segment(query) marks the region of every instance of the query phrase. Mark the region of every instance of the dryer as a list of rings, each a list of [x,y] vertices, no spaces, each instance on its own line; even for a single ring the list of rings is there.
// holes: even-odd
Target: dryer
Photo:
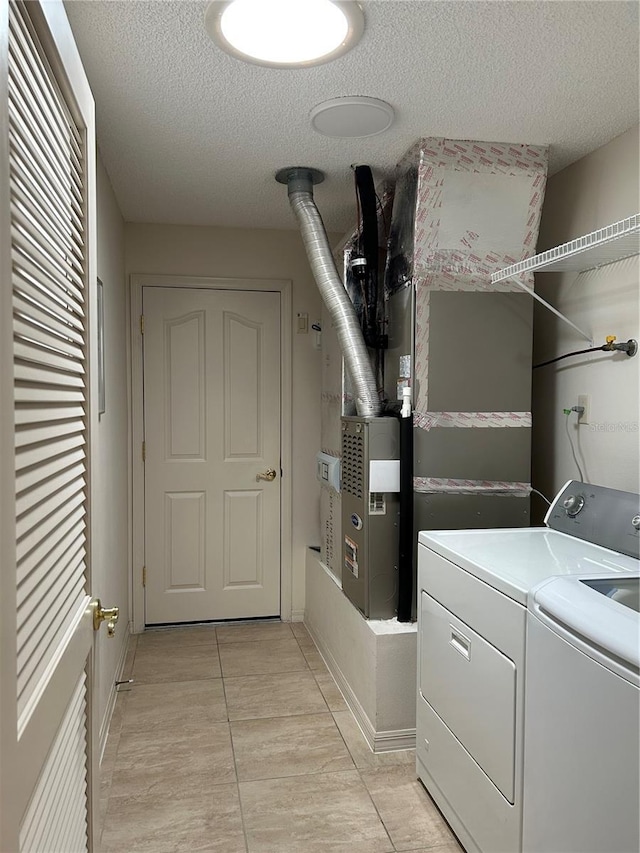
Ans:
[[[558,493],[545,518],[545,527],[483,530],[427,531],[419,534],[418,579],[418,673],[416,743],[417,774],[469,853],[518,853],[522,850],[523,766],[527,593],[549,576],[610,575],[638,571],[639,535],[634,523],[640,507],[638,495],[570,481]]]

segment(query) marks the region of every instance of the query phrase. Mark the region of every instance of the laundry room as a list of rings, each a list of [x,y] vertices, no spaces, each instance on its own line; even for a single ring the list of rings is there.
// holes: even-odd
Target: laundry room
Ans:
[[[0,312],[0,622],[0,850],[42,853],[209,850],[224,853],[631,853],[640,847],[640,606],[640,128],[640,4],[623,0],[0,0],[2,308]]]

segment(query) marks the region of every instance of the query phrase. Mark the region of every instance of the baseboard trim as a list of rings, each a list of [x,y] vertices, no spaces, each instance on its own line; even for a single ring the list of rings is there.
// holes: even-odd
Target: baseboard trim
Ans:
[[[329,670],[341,691],[349,708],[372,751],[378,753],[416,748],[416,728],[408,729],[377,732],[375,728],[352,689],[334,657],[312,625],[307,620],[305,624]]]
[[[109,695],[104,715],[101,723],[99,735],[99,754],[101,763],[106,745],[111,721],[117,697],[116,683],[121,677],[124,667],[127,653],[131,636],[130,625],[127,625],[127,636],[126,641],[122,643],[121,655],[117,665],[115,675]]]
[[[291,622],[303,622],[304,620],[305,610],[292,610],[291,615]]]
[[[394,730],[382,732],[377,732],[375,736],[375,744],[374,752],[378,753],[401,750],[412,749],[416,748],[416,728],[401,730]]]

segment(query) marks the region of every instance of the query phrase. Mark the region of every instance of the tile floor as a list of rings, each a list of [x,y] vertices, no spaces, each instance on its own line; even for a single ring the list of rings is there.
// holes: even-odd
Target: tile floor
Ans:
[[[216,853],[393,853],[397,851],[461,853],[462,849],[416,777],[414,750],[373,755],[304,625],[272,622],[156,630],[131,638],[124,675],[135,678],[133,688],[118,695],[101,769],[102,852],[110,853],[178,853],[196,851]]]

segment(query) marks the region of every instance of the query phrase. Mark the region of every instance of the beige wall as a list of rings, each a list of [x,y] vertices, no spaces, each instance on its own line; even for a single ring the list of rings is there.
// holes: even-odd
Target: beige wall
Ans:
[[[319,490],[315,477],[315,455],[320,446],[320,379],[321,353],[314,348],[315,334],[296,334],[295,316],[300,312],[308,313],[310,324],[321,317],[321,301],[307,261],[298,231],[252,230],[142,224],[126,224],[125,229],[127,275],[142,273],[186,275],[212,277],[289,279],[293,284],[292,348],[293,352],[292,494],[293,510],[292,562],[292,608],[294,618],[301,618],[305,605],[304,572],[306,547],[319,544]]]
[[[124,264],[124,224],[107,174],[98,156],[97,173],[97,219],[98,273],[104,288],[106,411],[100,418],[95,443],[97,465],[94,475],[96,479],[96,502],[93,509],[99,519],[93,553],[93,593],[101,599],[103,606],[120,606],[120,618],[115,639],[109,639],[105,628],[97,635],[97,687],[99,699],[99,720],[103,724],[112,692],[128,634],[129,606],[129,588],[128,439],[128,371],[126,357],[126,294]]]
[[[566,360],[534,371],[533,402],[533,485],[551,497],[567,479],[579,476],[571,455],[563,409],[576,405],[579,393],[591,395],[591,425],[575,426],[576,415],[570,415],[570,428],[585,477],[593,483],[624,490],[640,491],[639,438],[638,427],[639,411],[640,356],[610,355],[601,353]],[[543,251],[639,212],[639,139],[637,126],[549,179],[543,211],[538,251]],[[585,273],[541,274],[536,277],[536,290],[594,338],[597,345],[604,343],[606,335],[615,334],[619,340],[640,339],[639,266],[637,257]],[[541,306],[535,305],[534,363],[589,345]]]

